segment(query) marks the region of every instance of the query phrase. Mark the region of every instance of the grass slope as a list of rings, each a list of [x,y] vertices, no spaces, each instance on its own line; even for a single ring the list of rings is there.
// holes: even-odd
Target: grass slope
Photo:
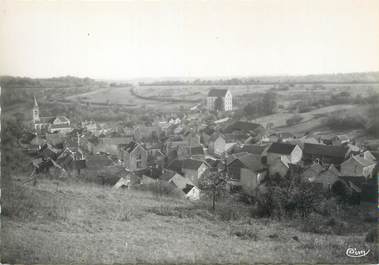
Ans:
[[[36,187],[15,181],[3,194],[4,202],[2,221],[2,263],[87,263],[92,264],[109,263],[175,263],[252,263],[257,262],[270,263],[277,262],[300,263],[338,263],[371,262],[375,261],[373,245],[364,245],[364,235],[359,234],[346,236],[331,236],[300,232],[291,224],[265,219],[254,219],[250,217],[249,206],[229,203],[220,204],[216,213],[210,212],[209,207],[205,202],[194,203],[186,200],[159,196],[146,192],[131,190],[115,190],[105,187],[82,183],[41,180]],[[345,256],[347,246],[368,247],[372,249],[369,257],[354,259]]]

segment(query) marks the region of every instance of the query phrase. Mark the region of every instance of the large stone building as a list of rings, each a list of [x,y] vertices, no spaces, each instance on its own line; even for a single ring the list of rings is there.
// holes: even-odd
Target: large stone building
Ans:
[[[211,111],[231,111],[232,109],[232,96],[231,92],[227,89],[211,89],[208,94],[207,99],[207,109]]]
[[[34,96],[34,104],[32,112],[33,116],[33,126],[35,130],[40,131],[47,131],[51,133],[57,132],[62,133],[67,133],[72,131],[71,124],[70,126],[70,121],[67,117],[63,116],[41,117],[40,118],[40,113],[38,104],[36,99]]]

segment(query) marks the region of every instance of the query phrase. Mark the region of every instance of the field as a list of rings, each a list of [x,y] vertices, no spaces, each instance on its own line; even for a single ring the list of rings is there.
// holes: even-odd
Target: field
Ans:
[[[207,202],[194,203],[183,199],[160,196],[147,192],[132,190],[112,190],[111,188],[73,181],[48,180],[44,178],[34,187],[29,184],[21,184],[21,179],[14,181],[9,189],[5,190],[2,224],[2,263],[85,263],[89,264],[134,263],[245,263],[281,263],[375,263],[375,246],[364,242],[364,233],[358,231],[368,226],[361,221],[351,226],[352,232],[347,235],[329,235],[300,232],[297,225],[286,221],[281,222],[264,218],[256,219],[251,217],[249,207],[245,204],[234,202],[224,202],[217,205],[216,213],[210,211]],[[350,258],[345,255],[346,247],[370,248],[371,252],[367,257],[358,259]]]
[[[122,104],[131,107],[136,107],[147,106],[151,108],[170,110],[178,109],[179,106],[190,107],[196,105],[196,103],[179,102],[175,103],[166,101],[163,99],[174,99],[178,100],[183,99],[204,102],[209,89],[214,88],[226,88],[230,90],[233,96],[237,98],[239,95],[243,99],[254,97],[253,93],[262,93],[276,86],[272,84],[258,84],[256,85],[241,85],[219,86],[198,85],[152,86],[141,86],[134,88],[137,94],[147,97],[154,97],[163,98],[162,101],[151,100],[138,98],[131,94],[129,87],[113,87],[77,95],[67,97],[68,100],[97,103]],[[279,104],[286,106],[291,102],[301,100],[303,96],[321,95],[330,96],[330,93],[336,93],[346,91],[355,96],[359,92],[363,96],[371,90],[379,91],[379,84],[355,84],[351,85],[347,84],[325,84],[322,89],[313,87],[313,85],[297,85],[289,90],[281,91],[276,91],[279,95]]]
[[[366,109],[366,107],[349,104],[340,104],[321,108],[317,109],[304,113],[297,113],[302,119],[299,123],[289,126],[285,123],[288,119],[294,116],[294,113],[284,112],[280,112],[270,115],[264,116],[251,121],[261,124],[265,127],[268,123],[272,123],[274,128],[280,131],[293,133],[295,135],[299,136],[303,136],[307,132],[313,132],[316,130],[322,129],[323,132],[326,128],[322,128],[324,119],[329,115],[334,114],[341,114],[362,115]],[[351,132],[343,132],[348,134]]]

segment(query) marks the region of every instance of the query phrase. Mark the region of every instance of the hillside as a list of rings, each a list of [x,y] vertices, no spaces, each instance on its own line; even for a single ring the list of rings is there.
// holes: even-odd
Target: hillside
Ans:
[[[137,262],[150,263],[188,262],[193,263],[221,263],[286,262],[290,263],[361,262],[373,262],[373,254],[358,260],[350,259],[344,254],[348,245],[361,246],[365,244],[363,234],[337,235],[330,236],[310,233],[299,232],[297,224],[272,220],[251,218],[248,205],[227,203],[219,204],[216,213],[210,212],[206,203],[193,203],[185,200],[166,197],[159,197],[150,193],[132,190],[123,190],[115,191],[110,188],[75,182],[41,180],[35,188],[29,184],[21,184],[19,179],[5,191],[2,224],[3,228],[2,241],[3,245],[2,262],[11,263],[97,263],[133,263]],[[371,248],[374,254],[374,246],[366,246]],[[358,225],[353,230],[360,229]]]

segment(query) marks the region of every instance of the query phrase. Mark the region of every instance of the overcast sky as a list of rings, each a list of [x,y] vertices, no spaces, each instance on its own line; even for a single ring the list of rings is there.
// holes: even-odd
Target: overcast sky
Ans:
[[[220,1],[134,1],[103,2],[77,1],[73,2],[61,1],[56,2],[0,0],[1,5],[0,30],[0,74],[36,77],[44,77],[68,75],[125,79],[143,77],[176,77],[232,76],[284,74],[302,74],[373,71],[379,70],[379,0],[298,0]]]

